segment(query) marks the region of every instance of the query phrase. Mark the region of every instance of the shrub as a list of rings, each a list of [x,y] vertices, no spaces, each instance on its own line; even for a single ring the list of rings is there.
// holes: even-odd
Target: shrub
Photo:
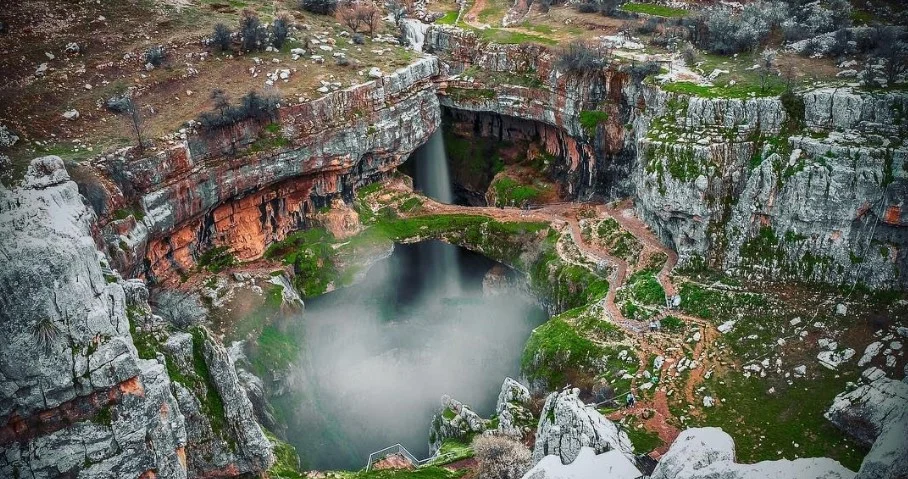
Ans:
[[[599,6],[594,2],[582,2],[576,4],[576,10],[580,13],[595,13],[599,11]]]
[[[150,48],[146,51],[144,56],[146,64],[151,64],[156,67],[161,65],[164,61],[165,57],[165,51],[163,46],[156,46]]]
[[[580,75],[584,75],[597,73],[609,63],[608,58],[610,54],[607,49],[601,46],[594,48],[582,42],[576,41],[570,44],[566,49],[562,50],[556,62],[556,67],[560,70],[573,74]]]
[[[660,67],[658,63],[653,61],[648,61],[638,64],[634,64],[627,68],[632,80],[636,83],[640,83],[647,77],[659,73]]]
[[[320,15],[334,15],[337,8],[337,0],[300,0],[299,5],[299,9]]]
[[[271,32],[271,37],[272,45],[279,50],[285,42],[289,32],[290,20],[287,15],[281,15],[275,19],[272,25]]]
[[[654,33],[659,29],[663,22],[661,18],[650,17],[640,24],[637,28],[637,32],[641,34],[650,34]]]
[[[273,121],[276,117],[279,98],[271,95],[263,96],[253,91],[248,93],[241,98],[239,105],[232,105],[224,92],[217,89],[212,92],[211,97],[214,103],[214,110],[200,115],[197,120],[204,130],[210,131],[246,120],[253,119],[260,122]]]
[[[696,49],[689,45],[684,48],[682,52],[682,58],[686,66],[691,67],[695,65],[697,60],[697,56]]]
[[[350,61],[348,58],[344,57],[337,57],[336,60],[336,65],[340,66],[345,67],[350,65]]]
[[[475,438],[472,444],[474,456],[478,463],[477,479],[519,479],[531,467],[531,455],[529,450],[522,442],[503,436],[494,436],[482,435]]]
[[[358,33],[356,33],[352,35],[352,42],[357,45],[361,45],[365,44],[365,38],[362,34]]]
[[[230,49],[232,41],[232,32],[227,26],[222,23],[219,23],[215,25],[213,34],[211,38],[211,44],[218,48],[221,51],[225,51]]]
[[[244,52],[250,52],[260,49],[265,43],[266,32],[260,22],[258,15],[254,12],[250,10],[245,10],[242,15],[240,21],[240,25],[241,47]]]

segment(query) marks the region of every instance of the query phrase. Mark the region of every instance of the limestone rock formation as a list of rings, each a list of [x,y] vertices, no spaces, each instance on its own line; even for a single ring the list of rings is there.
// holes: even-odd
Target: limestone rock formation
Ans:
[[[524,427],[528,426],[533,421],[533,416],[531,412],[527,407],[530,400],[530,394],[527,388],[512,378],[509,377],[504,380],[496,405],[496,413],[499,420],[499,424],[497,430],[504,434],[515,436],[522,436]]]
[[[382,176],[399,166],[440,125],[440,111],[431,78],[438,71],[437,59],[428,56],[377,80],[334,92],[308,103],[282,108],[278,111],[282,147],[265,152],[245,151],[269,134],[258,121],[247,121],[225,131],[191,134],[186,141],[147,157],[129,149],[96,159],[85,176],[96,178],[84,186],[102,200],[95,205],[102,218],[103,235],[115,265],[128,276],[144,274],[164,280],[194,266],[201,252],[213,246],[226,246],[239,261],[259,259],[267,245],[306,225],[307,217],[331,199]],[[120,240],[129,245],[129,251],[121,251]],[[133,212],[121,220],[116,213]]]
[[[677,477],[686,477],[715,462],[729,462],[734,460],[735,455],[734,442],[730,435],[718,428],[710,427],[704,428],[689,429],[681,432],[672,444],[670,448],[661,458],[651,477],[655,479],[673,479]]]
[[[222,346],[208,336],[201,337],[204,350],[197,353],[194,335],[177,333],[168,338],[160,336],[162,319],[149,313],[148,292],[141,280],[122,280],[97,249],[95,219],[58,157],[33,159],[22,185],[11,190],[0,187],[0,230],[4,231],[0,248],[0,330],[7,341],[0,350],[0,444],[6,452],[0,458],[0,477],[144,477],[175,478],[256,473],[266,470],[274,460],[269,443],[253,419],[251,407]],[[221,454],[202,445],[216,442],[211,433],[213,423],[223,425],[217,443],[228,451]],[[206,382],[210,389],[193,391],[192,386]]]
[[[717,428],[695,428],[683,431],[662,458],[651,475],[652,479],[753,479],[764,478],[787,479],[850,479],[854,477],[854,473],[832,459],[824,458],[805,458],[793,460],[764,461],[753,464],[740,464],[734,462],[734,443],[730,436]]]
[[[575,460],[569,464],[563,464],[558,456],[546,456],[524,475],[522,479],[598,479],[602,478],[615,479],[637,479],[642,476],[634,463],[628,460],[620,451],[614,450],[598,454],[590,447],[583,447]]]
[[[870,449],[858,471],[857,479],[888,479],[908,476],[908,383],[887,378],[881,369],[871,367],[862,374],[863,384],[852,391],[839,394],[825,415],[835,425]]]
[[[467,442],[470,436],[481,433],[486,430],[486,422],[468,406],[446,395],[441,398],[442,411],[434,415],[429,432],[429,444],[430,454],[435,454],[446,439],[454,439]]]
[[[82,470],[83,477],[137,477],[154,470],[159,477],[184,478],[187,474],[185,454],[186,437],[183,417],[170,389],[171,383],[161,363],[139,359],[130,334],[126,295],[119,277],[104,269],[92,236],[94,215],[86,206],[58,157],[44,157],[33,160],[21,186],[11,190],[0,187],[0,289],[0,332],[5,340],[0,352],[0,445],[6,452],[0,458],[0,477],[54,477]]]
[[[548,455],[560,456],[562,463],[569,464],[577,458],[582,448],[591,447],[597,454],[612,450],[617,450],[626,456],[629,461],[634,462],[633,447],[626,433],[618,429],[616,425],[607,419],[592,407],[588,407],[578,398],[579,390],[575,389],[551,393],[548,397],[541,412],[533,455],[534,462],[538,462]]]

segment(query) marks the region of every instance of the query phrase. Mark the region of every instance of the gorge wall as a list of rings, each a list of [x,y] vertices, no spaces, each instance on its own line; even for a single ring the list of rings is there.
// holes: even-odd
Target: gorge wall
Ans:
[[[0,477],[51,477],[76,474],[141,477],[210,477],[263,471],[274,461],[270,445],[254,416],[238,372],[220,343],[201,327],[178,333],[149,310],[147,289],[137,277],[159,282],[174,281],[197,266],[202,253],[220,245],[241,261],[258,259],[269,245],[309,222],[312,212],[338,197],[350,200],[355,189],[393,171],[440,126],[443,107],[476,134],[492,138],[533,140],[555,159],[555,174],[572,199],[634,197],[638,214],[691,266],[707,263],[739,275],[887,287],[908,288],[908,150],[904,144],[908,95],[861,92],[848,88],[812,90],[785,101],[776,98],[716,99],[669,93],[616,68],[595,76],[559,73],[556,55],[537,45],[488,45],[469,33],[440,27],[429,30],[424,47],[434,54],[388,76],[301,105],[281,107],[273,125],[246,122],[215,132],[187,131],[184,139],[154,154],[125,150],[70,169],[75,182],[57,157],[36,159],[21,186],[0,190],[0,331],[8,343],[0,352],[0,444],[8,452],[0,458]]]
[[[164,321],[150,313],[147,288],[140,280],[124,280],[108,267],[107,260],[100,252],[95,214],[87,207],[59,157],[34,159],[21,186],[11,190],[0,188],[0,227],[5,235],[0,247],[0,327],[5,342],[0,351],[0,434],[0,476],[23,478],[86,477],[130,477],[153,478],[218,477],[266,470],[274,461],[271,445],[252,416],[252,407],[222,346],[202,328],[192,333],[197,340],[183,349],[194,361],[183,361],[163,348],[146,349],[162,332]]]
[[[460,29],[433,26],[426,34],[424,50],[435,54],[383,78],[302,105],[282,107],[272,126],[249,121],[217,132],[189,132],[185,140],[157,154],[144,156],[128,151],[102,158],[75,175],[101,218],[108,251],[116,267],[128,275],[166,282],[192,270],[204,250],[223,245],[240,261],[257,260],[269,244],[308,224],[313,212],[337,196],[350,200],[353,189],[393,170],[440,125],[443,108],[457,130],[497,140],[531,140],[554,159],[551,173],[568,198],[583,200],[634,197],[638,214],[679,253],[681,265],[708,265],[751,277],[904,287],[908,282],[906,190],[906,96],[900,92],[880,93],[857,92],[849,88],[813,90],[796,95],[789,105],[777,98],[719,99],[669,93],[635,76],[633,69],[609,68],[601,74],[562,73],[557,67],[558,54],[538,45],[492,45]]]

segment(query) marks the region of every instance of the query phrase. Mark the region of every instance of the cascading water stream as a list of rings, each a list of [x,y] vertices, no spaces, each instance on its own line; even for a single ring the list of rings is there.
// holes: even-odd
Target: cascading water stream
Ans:
[[[416,151],[416,174],[415,185],[427,196],[444,204],[453,204],[454,198],[442,131],[438,130],[430,136],[427,143]],[[441,298],[456,296],[461,292],[461,277],[456,248],[446,248],[436,242],[426,242],[421,245],[421,260],[427,264],[425,271],[437,272],[435,276],[424,278],[431,284],[438,287],[437,292]]]

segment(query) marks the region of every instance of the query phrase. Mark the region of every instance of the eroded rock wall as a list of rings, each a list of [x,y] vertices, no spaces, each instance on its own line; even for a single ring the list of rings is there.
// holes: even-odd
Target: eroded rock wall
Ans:
[[[0,188],[0,332],[4,339],[0,352],[0,448],[0,477],[40,478],[61,477],[157,477],[166,478],[203,477],[217,473],[211,469],[191,467],[195,453],[189,432],[201,419],[185,415],[179,395],[180,384],[171,378],[165,358],[143,359],[134,342],[132,332],[138,311],[148,311],[147,292],[142,281],[124,280],[108,267],[107,260],[98,250],[96,219],[91,209],[87,207],[59,157],[44,157],[33,161],[22,185],[12,189]],[[237,453],[224,459],[223,469],[239,474],[263,471],[274,461],[270,446],[260,429],[243,410],[244,419],[225,435],[225,442],[236,444]],[[249,403],[244,395],[226,393],[239,387],[231,363],[206,357],[206,368],[225,371],[218,378],[220,399],[231,412]]]
[[[146,273],[153,278],[167,279],[194,266],[201,251],[215,245],[229,247],[240,261],[259,258],[267,245],[303,225],[306,214],[327,203],[329,197],[351,195],[354,188],[394,169],[440,125],[440,112],[432,78],[439,71],[437,61],[430,56],[385,77],[303,104],[280,108],[273,127],[250,120],[218,131],[192,133],[182,143],[153,155],[117,154],[96,161],[94,189],[105,186],[102,215],[109,221],[104,228],[105,239],[118,267],[131,275]],[[145,216],[137,221],[135,216],[117,220],[115,212],[133,203]]]
[[[904,211],[908,191],[908,147],[903,144],[907,120],[902,119],[908,96],[897,93],[880,94],[856,93],[849,89],[823,89],[807,92],[786,103],[777,98],[729,99],[695,98],[645,87],[628,93],[641,97],[646,106],[634,119],[638,165],[633,175],[639,215],[679,252],[681,265],[704,261],[732,273],[750,277],[852,284],[858,281],[873,287],[905,287],[908,267],[908,225]]]

